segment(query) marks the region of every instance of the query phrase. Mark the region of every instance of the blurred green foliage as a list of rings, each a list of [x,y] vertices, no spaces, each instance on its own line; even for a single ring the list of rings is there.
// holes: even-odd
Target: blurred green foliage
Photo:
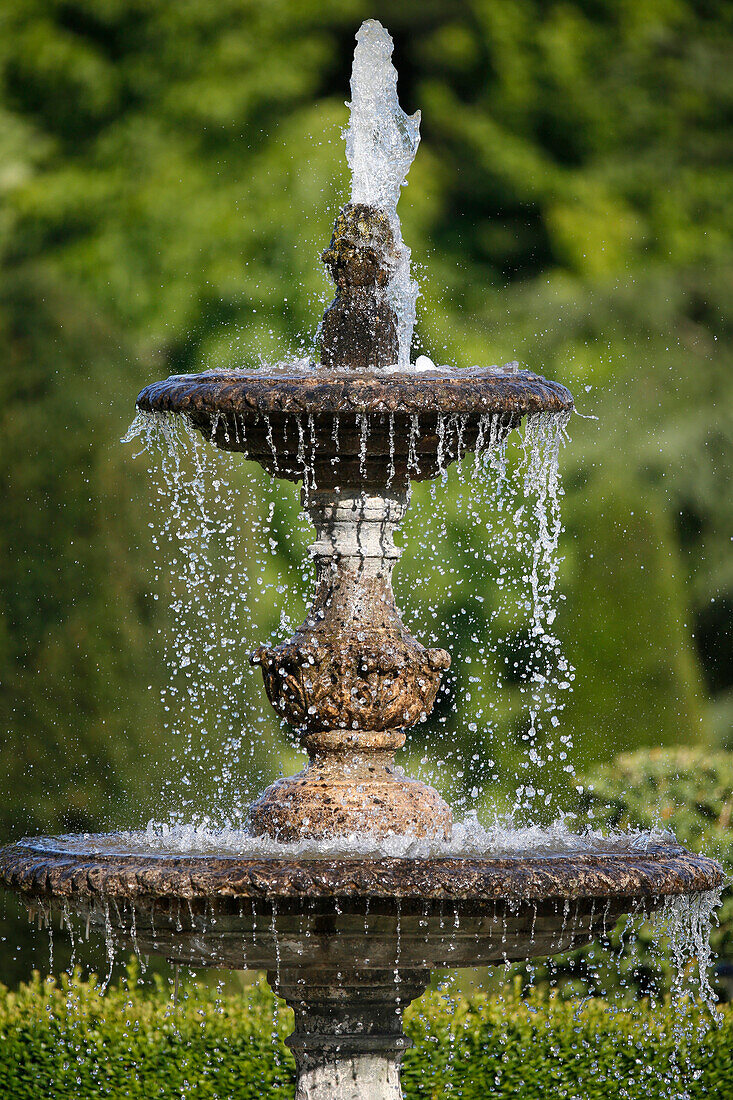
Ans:
[[[33,1100],[43,1094],[58,1100],[109,1098],[180,1100],[195,1090],[196,1097],[254,1100],[262,1096],[290,1100],[295,1092],[295,1061],[282,1039],[292,1031],[292,1012],[281,1005],[275,1018],[273,996],[263,983],[223,997],[201,986],[186,989],[184,999],[175,1006],[167,988],[137,989],[133,965],[130,980],[101,993],[97,980],[85,982],[64,975],[57,984],[35,978],[13,994],[0,986],[0,1089],[15,1100]],[[645,1001],[623,1012],[599,998],[576,1001],[535,994],[523,1001],[518,984],[497,998],[480,994],[468,998],[427,993],[405,1011],[405,1031],[415,1044],[404,1055],[401,1077],[406,1099],[431,1100],[451,1091],[467,1100],[483,1100],[487,1097],[533,1100],[549,1094],[592,1100],[663,1100],[671,1096],[728,1098],[733,1086],[729,1047],[733,1038],[733,1008],[724,1005],[717,1027],[702,1012],[693,1008],[686,1017],[668,1001],[652,1007]]]
[[[419,5],[403,0],[267,0],[5,0],[0,15],[0,432],[6,456],[0,471],[0,729],[3,739],[0,835],[143,822],[155,811],[153,777],[163,765],[160,634],[169,628],[164,599],[153,601],[146,464],[118,444],[142,384],[170,373],[269,360],[309,346],[330,290],[318,257],[347,188],[342,131],[355,28],[364,17],[381,17],[395,37],[402,104],[423,110],[423,141],[399,209],[421,283],[416,349],[461,365],[517,359],[569,385],[588,420],[574,418],[564,461],[566,491],[559,633],[579,676],[562,718],[582,765],[643,744],[733,743],[733,558],[730,553],[733,378],[731,286],[733,222],[731,7],[720,0],[562,0],[427,0]],[[445,504],[448,541],[407,547],[398,585],[408,615],[425,634],[454,626],[457,653],[495,642],[494,597],[488,585],[483,605],[445,586],[445,577],[466,576],[488,535],[462,508],[453,478]],[[469,701],[464,666],[457,660],[449,688],[458,708],[445,725],[439,715],[411,739],[413,765],[430,738],[474,751],[468,731],[478,693],[496,692],[488,667]],[[491,742],[515,738],[520,720],[512,691],[495,700]],[[470,793],[481,775],[468,767],[444,773],[449,794]],[[512,777],[512,752],[503,753],[486,799],[494,802]],[[295,494],[284,489],[274,521],[287,531],[295,513]],[[272,569],[297,577],[298,563],[285,547]],[[427,486],[414,499],[426,507]]]
[[[716,954],[727,960],[733,958],[733,838],[733,754],[701,748],[679,747],[672,750],[644,750],[621,755],[611,763],[597,767],[589,773],[582,798],[582,809],[596,825],[625,829],[663,829],[672,831],[679,841],[694,851],[703,852],[720,860],[725,873],[725,886],[722,905],[716,912],[716,923],[711,932],[711,946]],[[642,949],[650,949],[649,939],[642,941]]]

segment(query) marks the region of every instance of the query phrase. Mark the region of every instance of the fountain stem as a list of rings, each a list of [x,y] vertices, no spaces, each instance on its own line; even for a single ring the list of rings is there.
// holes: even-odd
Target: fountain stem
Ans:
[[[390,574],[400,553],[393,540],[393,531],[406,512],[410,493],[406,476],[389,488],[324,486],[308,494],[307,507],[318,536],[311,551],[316,561],[316,593],[307,619],[291,639],[277,647],[259,647],[252,660],[262,667],[267,694],[276,711],[297,729],[311,761],[303,773],[274,783],[250,808],[251,829],[283,840],[364,833],[379,837],[401,832],[421,836],[447,836],[452,821],[449,809],[434,791],[422,784],[399,776],[394,769],[394,753],[405,741],[404,729],[423,719],[432,708],[442,672],[451,663],[444,650],[426,649],[405,629],[394,601]]]
[[[304,982],[301,975],[284,973],[278,982],[272,973],[267,978],[295,1011],[295,1031],[286,1041],[294,1053],[298,1069],[297,1100],[401,1100],[399,1068],[403,1053],[412,1044],[402,1031],[402,1010],[425,990],[430,974],[420,971],[398,972],[387,970],[331,975],[320,971],[313,982]]]

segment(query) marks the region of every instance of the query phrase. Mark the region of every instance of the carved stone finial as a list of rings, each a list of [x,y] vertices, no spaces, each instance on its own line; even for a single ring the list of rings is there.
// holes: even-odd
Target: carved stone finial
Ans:
[[[346,205],[336,219],[330,246],[321,257],[330,270],[336,286],[336,297],[324,314],[320,332],[321,360],[325,366],[335,369],[361,371],[377,370],[396,363],[398,355],[398,338],[396,317],[387,295],[386,290],[397,255],[394,236],[388,216],[382,211],[359,203]]]

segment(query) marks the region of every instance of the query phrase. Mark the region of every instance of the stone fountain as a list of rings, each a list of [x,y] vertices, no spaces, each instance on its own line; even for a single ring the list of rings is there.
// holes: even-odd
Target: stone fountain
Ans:
[[[392,537],[408,506],[411,480],[436,477],[448,464],[509,434],[529,413],[568,414],[574,403],[566,388],[515,368],[414,370],[408,362],[415,293],[394,207],[417,144],[418,117],[409,118],[398,108],[389,34],[371,21],[359,31],[352,86],[352,122],[346,145],[354,176],[352,200],[338,215],[329,248],[323,254],[337,288],[319,331],[319,362],[252,371],[210,371],[151,384],[138,396],[138,409],[161,415],[181,414],[214,445],[258,462],[274,477],[303,482],[302,502],[315,527],[316,589],[307,619],[287,642],[252,653],[275,711],[296,730],[310,762],[300,774],[274,782],[249,808],[249,832],[282,843],[369,835],[375,842],[397,835],[440,840],[451,836],[451,810],[433,789],[396,771],[394,761],[407,729],[428,715],[450,657],[443,649],[427,649],[406,630],[394,601],[390,576],[400,553]],[[722,881],[718,864],[671,843],[583,848],[571,853],[415,858],[297,855],[290,848],[264,859],[197,852],[173,854],[109,836],[24,839],[0,852],[0,881],[35,906],[82,914],[126,945],[195,966],[261,969],[295,1012],[295,1030],[289,1041],[299,1068],[298,1100],[399,1098],[399,1062],[407,1041],[401,1029],[401,1009],[425,990],[432,968],[457,968],[552,955],[587,943],[632,910],[653,911],[671,896],[708,892]]]

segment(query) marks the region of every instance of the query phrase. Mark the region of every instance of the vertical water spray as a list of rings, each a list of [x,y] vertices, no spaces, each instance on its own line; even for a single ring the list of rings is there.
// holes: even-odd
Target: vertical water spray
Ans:
[[[345,135],[347,159],[352,173],[351,202],[382,210],[387,216],[394,240],[387,287],[388,296],[397,318],[398,351],[397,362],[401,368],[409,367],[418,286],[410,273],[410,251],[403,241],[396,209],[400,194],[419,145],[420,110],[409,116],[401,108],[397,93],[397,72],[392,63],[393,41],[387,30],[376,20],[366,20],[358,31],[351,78],[350,122]]]

